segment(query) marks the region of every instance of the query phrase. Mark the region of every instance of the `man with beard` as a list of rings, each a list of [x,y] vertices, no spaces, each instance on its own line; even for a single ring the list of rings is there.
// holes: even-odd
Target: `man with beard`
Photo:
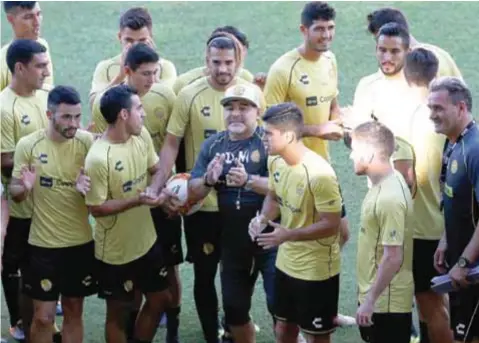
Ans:
[[[182,89],[178,95],[172,114],[169,121],[164,145],[160,152],[161,168],[161,187],[165,184],[177,157],[181,141],[184,137],[186,157],[185,162],[187,171],[191,170],[200,151],[202,142],[212,135],[224,130],[225,126],[221,101],[227,88],[236,84],[250,84],[236,76],[239,67],[236,56],[238,52],[235,43],[227,37],[216,37],[209,43],[207,53],[207,64],[210,75],[200,79]],[[201,210],[190,216],[184,217],[184,226],[188,251],[186,259],[194,264],[194,297],[205,340],[209,343],[218,343],[218,300],[214,281],[220,256],[220,244],[221,228],[216,195],[212,190],[205,201]]]
[[[81,104],[78,92],[71,87],[57,86],[48,95],[48,126],[20,139],[16,147],[14,157],[15,161],[10,190],[13,201],[20,202],[26,200],[30,194],[34,196],[32,221],[28,240],[30,255],[24,278],[23,292],[33,299],[34,311],[30,334],[30,343],[51,343],[53,331],[51,319],[55,316],[57,299],[61,294],[64,313],[62,337],[66,342],[83,342],[83,327],[82,318],[84,297],[96,292],[94,248],[88,210],[84,202],[84,190],[76,187],[76,181],[84,164],[87,153],[94,140],[91,133],[78,129],[81,121]]]
[[[45,46],[48,60],[50,61],[49,70],[49,76],[46,76],[45,83],[53,85],[53,67],[49,47],[47,41],[39,37],[43,19],[43,15],[38,1],[4,1],[3,3],[4,9],[7,15],[7,20],[11,25],[14,35],[14,39],[27,39],[34,40]],[[1,65],[0,70],[0,91],[7,87],[11,83],[12,75],[7,65],[6,58],[7,50],[11,43],[8,43],[1,48],[0,53],[0,61]]]

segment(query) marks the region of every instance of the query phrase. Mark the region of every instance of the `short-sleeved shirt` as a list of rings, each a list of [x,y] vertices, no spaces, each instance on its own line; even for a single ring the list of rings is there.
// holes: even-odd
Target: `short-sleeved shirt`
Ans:
[[[419,48],[423,48],[428,50],[434,53],[437,58],[439,63],[438,68],[437,77],[447,76],[458,77],[462,79],[462,75],[454,60],[450,54],[446,51],[437,46],[430,44],[424,43],[420,43],[414,47],[415,49]]]
[[[303,58],[297,49],[293,49],[282,56],[272,65],[269,71],[264,90],[267,106],[271,106],[277,104],[285,102],[293,102],[301,109],[304,116],[304,123],[307,125],[316,125],[326,123],[330,118],[331,101],[335,100],[339,93],[338,88],[338,75],[336,58],[334,54],[330,51],[321,54],[320,58],[316,61],[310,61]],[[320,155],[329,161],[328,142],[316,137],[306,137],[302,139],[306,146]]]
[[[112,58],[104,60],[98,63],[94,72],[90,93],[90,96],[104,91],[108,87],[110,83],[120,72],[121,54]],[[159,62],[159,78],[161,82],[171,88],[176,80],[177,72],[173,63],[167,59],[161,58]]]
[[[468,130],[464,136],[454,148],[449,158],[446,175],[445,184],[443,188],[443,197],[446,235],[448,246],[447,257],[449,265],[453,266],[461,255],[474,234],[479,218],[479,148],[479,128],[475,123],[472,128]],[[449,142],[445,152],[455,144]]]
[[[12,76],[7,64],[6,58],[8,49],[11,43],[11,42],[2,47],[0,50],[0,91],[6,88],[11,82]],[[45,83],[54,86],[53,69],[53,64],[50,52],[50,48],[46,40],[42,38],[38,38],[37,42],[43,45],[47,50],[46,52],[48,56],[49,64],[48,68],[51,75],[45,78]]]
[[[269,167],[269,178],[268,185],[269,189],[275,192],[280,207],[281,225],[289,230],[301,229],[311,225],[319,220],[318,213],[341,213],[342,201],[339,190],[338,180],[332,167],[324,158],[312,151],[308,150],[303,157],[301,162],[293,166],[288,165],[281,157],[272,158]],[[340,259],[339,234],[333,236],[310,241],[290,241],[283,243],[279,247],[276,263],[276,267],[288,275],[301,280],[316,281],[326,280],[338,274],[340,270]]]
[[[206,67],[197,67],[186,72],[180,75],[175,81],[173,87],[174,92],[177,94],[186,86],[206,76]],[[237,75],[244,80],[249,82],[253,82],[254,78],[253,74],[247,70],[242,68],[238,71]]]
[[[36,179],[32,192],[33,215],[29,237],[29,244],[40,247],[49,248],[61,248],[82,245],[92,240],[92,230],[88,219],[89,213],[83,197],[76,189],[76,182],[80,169],[84,164],[87,153],[94,140],[93,135],[86,131],[78,130],[74,138],[61,142],[54,142],[48,136],[44,128],[20,139],[17,145],[14,156],[14,168],[12,176],[20,179],[22,166],[35,166]]]
[[[359,302],[363,303],[371,287],[376,280],[379,266],[384,253],[385,246],[402,246],[403,261],[399,270],[393,278],[391,282],[382,293],[375,304],[375,313],[410,313],[412,308],[414,288],[412,270],[413,236],[413,230],[411,222],[413,213],[411,194],[405,181],[401,174],[396,171],[369,189],[363,202],[361,210],[360,229],[358,236],[357,267],[357,275]]]
[[[209,137],[221,131],[225,130],[224,113],[224,109],[220,102],[224,95],[224,91],[220,91],[213,88],[208,81],[208,77],[203,77],[182,89],[178,95],[167,128],[167,132],[177,137],[184,138],[185,146],[186,170],[191,171],[194,165],[195,160],[200,152],[203,141]],[[203,205],[201,210],[210,212],[217,211],[217,201],[215,192],[210,192]],[[251,84],[240,78],[236,78],[233,84]],[[262,93],[258,86],[258,92]]]
[[[255,131],[252,137],[244,140],[231,140],[227,131],[223,131],[208,138],[203,144],[191,174],[193,179],[202,177],[206,172],[208,164],[213,160],[216,154],[225,154],[225,160],[220,182],[215,188],[217,192],[218,200],[219,210],[235,208],[238,199],[241,205],[260,208],[265,197],[253,191],[249,191],[235,187],[228,187],[225,183],[225,178],[232,167],[235,167],[235,159],[239,159],[244,166],[247,173],[253,175],[258,175],[264,177],[268,176],[267,163],[268,156],[263,142],[264,130],[259,126]]]
[[[86,205],[91,206],[99,206],[110,200],[122,200],[135,197],[147,187],[148,172],[159,160],[154,148],[151,138],[146,129],[143,129],[140,136],[131,136],[125,143],[113,144],[101,138],[95,141],[88,154],[85,163],[85,172],[91,179],[91,189],[86,195]],[[106,263],[116,265],[122,265],[142,257],[148,252],[155,242],[157,237],[151,216],[149,206],[137,206],[120,213],[95,218],[95,255],[97,259]]]
[[[150,134],[152,138],[155,147],[155,151],[159,152],[163,144],[166,133],[167,124],[171,114],[176,97],[171,88],[163,84],[157,83],[152,86],[149,92],[144,95],[140,98],[144,110],[146,115],[144,121],[144,125]],[[93,132],[101,133],[105,131],[107,127],[107,124],[100,110],[100,103],[104,92],[96,97],[92,107],[92,121],[94,125],[92,129]]]
[[[10,87],[7,87],[0,92],[1,116],[1,153],[14,153],[17,144],[20,139],[40,129],[48,127],[48,119],[46,114],[47,106],[48,93],[51,88],[45,84],[44,88],[37,90],[33,96],[27,97],[18,96]],[[32,206],[30,195],[26,200],[20,203],[10,202],[10,216],[17,218],[31,218],[32,214]]]

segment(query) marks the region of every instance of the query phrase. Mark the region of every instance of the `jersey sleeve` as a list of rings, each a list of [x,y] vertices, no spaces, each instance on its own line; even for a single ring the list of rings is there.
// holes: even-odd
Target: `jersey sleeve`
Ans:
[[[174,87],[173,86],[177,77],[177,72],[175,67],[173,63],[170,61],[163,59],[161,65],[162,70],[161,71],[161,76],[160,78],[162,82],[166,85],[170,87]]]
[[[450,54],[446,52],[440,55],[442,56],[437,56],[439,60],[438,73],[438,77],[447,76],[457,77],[461,79],[462,79],[462,75],[454,60]]]
[[[288,85],[289,80],[287,75],[281,68],[277,68],[273,65],[270,69],[267,76],[266,83],[264,89],[264,96],[268,107],[281,103],[285,101],[287,97]]]
[[[275,190],[274,185],[274,171],[275,173],[274,166],[275,162],[275,157],[268,156],[267,165],[268,163],[268,189],[272,191],[274,191]]]
[[[394,161],[405,160],[409,160],[414,162],[415,158],[414,150],[411,144],[410,144],[406,141],[405,140],[398,137],[396,137],[395,144],[395,150],[391,158],[392,158],[393,163]]]
[[[209,155],[210,148],[212,140],[211,139],[207,139],[202,143],[201,148],[196,160],[193,168],[191,172],[191,179],[199,178],[203,176],[206,172],[209,163],[210,163],[211,159]]]
[[[106,130],[107,126],[107,124],[100,110],[100,106],[101,96],[97,96],[94,101],[93,103],[92,110],[92,122],[93,126],[91,130],[92,132],[97,133],[102,133]]]
[[[91,86],[90,95],[97,93],[101,91],[106,88],[109,84],[109,81],[107,75],[107,69],[105,63],[105,61],[100,61],[97,65],[94,72]]]
[[[146,144],[147,162],[147,166],[149,170],[151,168],[158,163],[159,159],[158,155],[155,150],[153,142],[151,136],[148,131],[145,127],[142,128],[141,137]]]
[[[21,139],[20,139],[15,149],[14,158],[14,165],[12,173],[12,177],[19,179],[21,176],[21,171],[22,167],[26,166],[30,166],[31,162],[31,156],[30,151],[32,150],[28,148],[29,142],[26,138],[29,136],[27,136]]]
[[[1,91],[8,86],[9,82],[9,70],[5,60],[1,62],[3,63],[2,64],[0,70],[0,91]]]
[[[169,121],[168,120],[167,132],[174,135],[178,137],[183,137],[190,120],[189,114],[190,100],[188,94],[184,92],[180,92],[180,93],[176,99]]]
[[[242,68],[244,69],[241,69],[239,76],[246,81],[251,82],[255,81],[254,80],[254,76],[249,70]]]
[[[339,185],[337,179],[334,175],[324,174],[319,174],[315,179],[312,185],[312,190],[314,198],[315,206],[317,212],[330,213],[341,212],[342,201],[339,189]]]
[[[14,117],[13,113],[11,113],[2,109],[1,112],[1,140],[0,138],[1,144],[1,153],[7,153],[15,151],[15,132]]]
[[[371,115],[373,111],[373,106],[371,97],[369,91],[368,82],[363,78],[358,84],[355,91],[353,101],[354,127],[370,120],[371,120]]]
[[[469,179],[474,190],[476,200],[479,204],[479,151],[476,144],[473,147],[469,149],[466,162],[467,171]]]
[[[91,186],[90,190],[86,194],[85,201],[87,206],[98,206],[103,204],[107,200],[108,194],[108,170],[107,161],[99,158],[93,155],[94,156],[87,156],[85,163],[85,174],[90,177]]]
[[[388,198],[378,199],[376,207],[376,212],[378,224],[380,228],[380,235],[381,244],[385,246],[399,246],[404,244],[405,222],[407,207],[400,196],[396,197],[390,196]]]

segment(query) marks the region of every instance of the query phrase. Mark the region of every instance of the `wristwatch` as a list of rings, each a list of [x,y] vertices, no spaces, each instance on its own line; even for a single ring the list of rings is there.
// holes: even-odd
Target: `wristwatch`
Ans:
[[[243,187],[245,191],[251,191],[252,189],[252,180],[253,182],[251,174],[248,174],[247,179]]]
[[[471,262],[466,258],[461,256],[458,260],[457,265],[461,268],[470,268],[471,266]]]
[[[205,173],[203,177],[203,182],[206,187],[210,187],[211,188],[215,186],[216,185],[208,183],[207,179],[207,175]]]

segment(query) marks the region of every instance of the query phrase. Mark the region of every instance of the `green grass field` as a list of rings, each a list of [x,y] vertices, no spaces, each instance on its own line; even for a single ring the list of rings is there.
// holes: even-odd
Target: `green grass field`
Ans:
[[[205,39],[214,28],[221,25],[235,25],[246,32],[252,43],[245,67],[254,72],[267,71],[270,65],[282,54],[300,43],[301,37],[298,28],[302,2],[177,2],[42,2],[44,16],[43,35],[49,42],[52,52],[56,84],[69,84],[78,88],[83,98],[85,122],[90,113],[87,107],[87,98],[93,72],[96,65],[102,59],[116,55],[120,48],[116,38],[119,13],[131,6],[145,5],[150,11],[154,19],[154,38],[161,54],[175,63],[179,74],[203,63]],[[361,77],[376,71],[373,39],[366,32],[365,17],[371,10],[387,5],[392,5],[403,9],[409,19],[412,32],[417,39],[439,45],[451,53],[473,91],[475,101],[479,100],[479,72],[474,61],[479,54],[479,47],[475,38],[479,35],[479,28],[474,25],[479,8],[479,3],[451,2],[410,2],[404,3],[343,2],[334,4],[337,10],[337,30],[333,48],[338,60],[340,76],[340,103],[344,105],[351,103],[354,90]],[[366,189],[365,180],[357,178],[353,173],[346,149],[340,143],[331,145],[334,165],[339,175],[347,208],[352,233],[350,242],[344,250],[341,286],[340,311],[346,314],[355,314],[356,305],[355,267],[356,235],[360,205]],[[192,267],[185,263],[181,268],[183,284],[183,302],[181,318],[181,340],[185,343],[202,343],[202,336],[193,300],[192,289]],[[103,342],[104,304],[94,296],[85,301],[85,343]],[[274,342],[263,294],[262,285],[258,282],[252,313],[256,323],[262,328],[257,342]],[[337,330],[332,339],[337,343],[347,343],[360,342],[357,328]],[[5,44],[11,37],[11,30],[2,13],[1,34],[1,44]],[[8,318],[2,298],[2,337],[8,337]],[[164,332],[159,330],[155,342],[163,342]]]

